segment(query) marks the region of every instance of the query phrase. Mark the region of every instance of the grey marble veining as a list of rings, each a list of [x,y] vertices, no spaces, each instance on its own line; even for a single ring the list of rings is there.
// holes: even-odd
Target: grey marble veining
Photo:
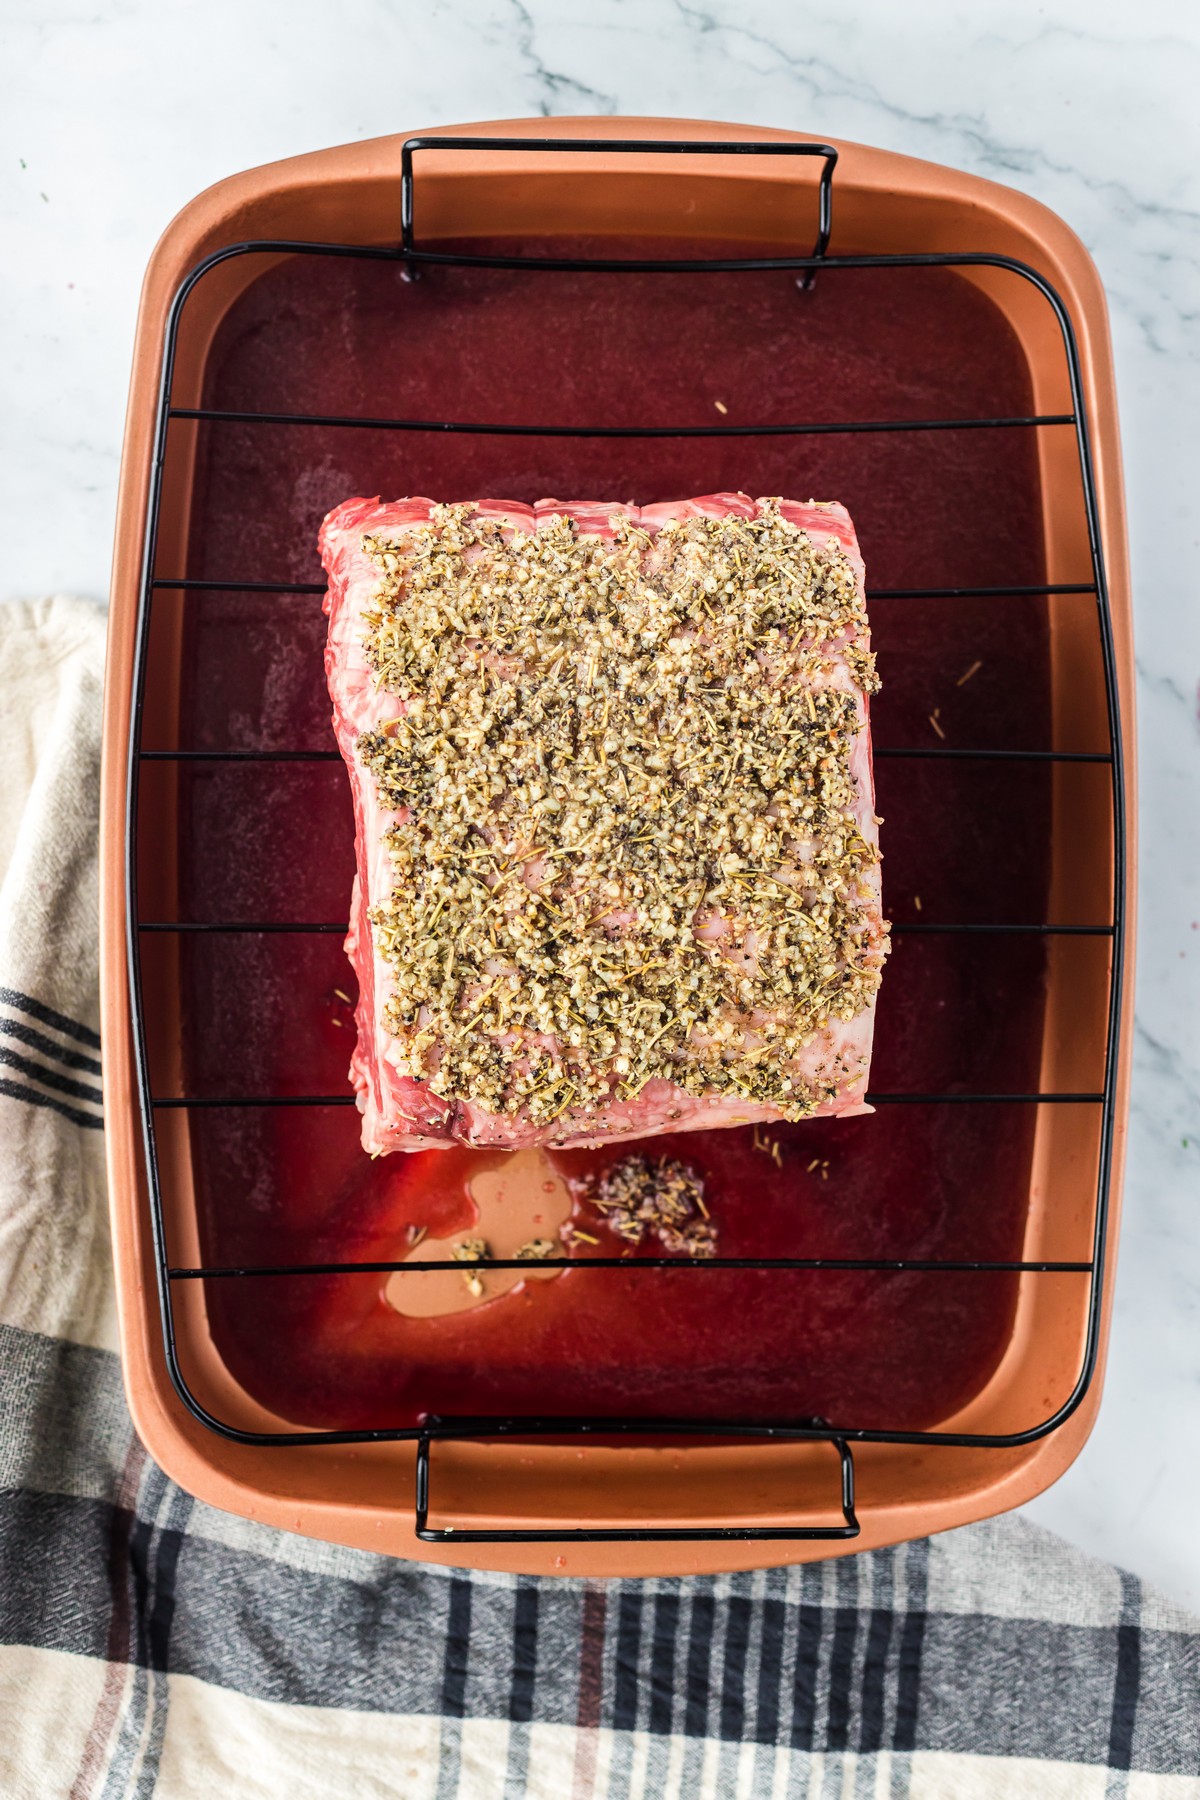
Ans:
[[[12,0],[0,18],[0,309],[4,330],[0,596],[64,588],[102,596],[106,587],[122,417],[138,286],[153,240],[180,204],[225,173],[317,146],[439,123],[537,114],[636,113],[760,122],[873,143],[973,170],[1036,194],[1072,224],[1097,259],[1110,299],[1117,356],[1136,596],[1140,698],[1141,938],[1135,1083],[1122,1255],[1105,1403],[1093,1439],[1063,1480],[1029,1510],[1040,1520],[1200,1606],[1200,1538],[1193,1526],[1200,1476],[1200,611],[1197,601],[1200,378],[1200,18],[1190,0],[1052,0],[1030,3],[857,0],[823,9],[770,0],[354,0],[245,5],[239,0],[102,0],[85,11],[62,0]]]

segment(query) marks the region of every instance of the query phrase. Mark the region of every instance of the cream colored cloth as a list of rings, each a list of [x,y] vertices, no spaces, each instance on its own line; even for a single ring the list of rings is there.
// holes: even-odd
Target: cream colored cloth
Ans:
[[[0,1100],[0,1217],[0,1322],[88,1344],[116,1347],[99,1100],[97,849],[100,713],[106,615],[97,605],[80,599],[56,596],[0,605]]]

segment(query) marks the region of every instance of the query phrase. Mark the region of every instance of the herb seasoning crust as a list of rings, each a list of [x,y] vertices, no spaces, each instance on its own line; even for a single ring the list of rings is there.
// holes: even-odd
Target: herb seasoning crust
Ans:
[[[865,610],[862,560],[844,507],[724,494],[659,506],[348,501],[329,515],[320,532],[330,624],[326,661],[338,740],[353,778],[359,867],[347,950],[359,974],[358,1043],[351,1071],[364,1117],[363,1144],[374,1153],[442,1144],[583,1145],[672,1131],[863,1111],[875,998],[886,953],[867,705],[878,685]]]

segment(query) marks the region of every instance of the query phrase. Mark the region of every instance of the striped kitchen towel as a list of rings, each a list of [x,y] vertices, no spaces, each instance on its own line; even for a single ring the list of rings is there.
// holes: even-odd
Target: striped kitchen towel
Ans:
[[[137,1442],[124,1405],[115,1342],[104,1203],[98,1075],[95,850],[102,615],[84,603],[58,599],[0,608],[0,1719],[0,1795],[5,1800],[284,1800],[599,1800],[779,1800],[917,1796],[919,1800],[1200,1799],[1200,1619],[1017,1517],[827,1564],[715,1578],[598,1583],[475,1574],[372,1557],[276,1532],[196,1503],[158,1471]]]

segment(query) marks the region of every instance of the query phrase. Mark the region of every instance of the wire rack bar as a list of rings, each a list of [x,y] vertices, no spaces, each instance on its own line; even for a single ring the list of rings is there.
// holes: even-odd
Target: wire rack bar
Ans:
[[[1072,595],[1095,595],[1095,582],[1061,582],[1040,584],[994,584],[933,587],[929,586],[882,588],[866,588],[867,601],[958,598],[1009,598]]]
[[[979,1093],[939,1092],[877,1093],[870,1091],[863,1098],[870,1105],[903,1105],[1044,1104],[1077,1105],[1103,1104],[1104,1092],[1001,1092]],[[242,1095],[149,1096],[149,1105],[158,1109],[354,1106],[356,1102],[352,1092],[329,1095],[294,1095],[290,1094]]]
[[[961,747],[946,746],[929,746],[875,747],[872,754],[876,759],[1005,761],[1018,762],[1112,764],[1112,752],[1068,751],[1044,749]]]
[[[221,409],[172,407],[167,415],[170,421],[373,430],[460,435],[584,439],[626,439],[814,437],[840,435],[1068,426],[1076,424],[1073,413],[982,418],[807,422],[752,424],[634,426],[583,426],[462,421]]]
[[[867,602],[895,599],[1006,598],[1096,594],[1095,582],[1069,583],[989,585],[964,585],[948,587],[866,588]],[[280,595],[324,595],[327,590],[327,581],[285,582],[155,576],[150,584],[154,590],[203,593],[218,592],[243,592]]]
[[[947,746],[928,747],[920,746],[886,747],[875,746],[873,752],[874,759],[1015,761],[1024,762],[1112,764],[1112,752],[1063,751],[1050,749],[982,748]],[[235,749],[174,748],[170,749],[142,749],[137,753],[142,761],[175,763],[198,762],[256,763],[333,763],[341,760],[341,753],[335,749]]]
[[[1026,923],[984,923],[892,922],[891,935],[966,935],[1113,936],[1113,925]],[[348,929],[347,921],[302,922],[222,921],[139,921],[138,931],[151,933],[274,934],[316,935],[345,933]]]
[[[652,1270],[784,1270],[805,1272],[930,1273],[1044,1273],[1091,1274],[1092,1261],[955,1260],[860,1258],[776,1258],[584,1257],[563,1257],[539,1261],[537,1268]],[[457,1260],[408,1260],[400,1261],[374,1260],[258,1266],[236,1265],[168,1268],[171,1280],[201,1280],[252,1277],[333,1276],[383,1273],[462,1272],[468,1266]],[[490,1258],[484,1263],[468,1265],[471,1271],[485,1273],[502,1270],[530,1271],[529,1260]]]

